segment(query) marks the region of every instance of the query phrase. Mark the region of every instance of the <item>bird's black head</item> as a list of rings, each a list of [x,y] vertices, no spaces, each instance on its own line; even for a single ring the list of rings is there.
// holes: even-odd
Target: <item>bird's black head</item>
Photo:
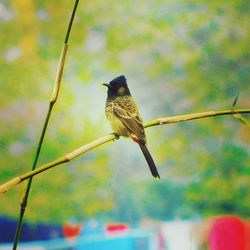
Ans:
[[[102,84],[108,87],[108,98],[115,98],[119,96],[123,96],[130,95],[130,93],[126,80],[125,76],[121,75],[109,82],[109,84]]]

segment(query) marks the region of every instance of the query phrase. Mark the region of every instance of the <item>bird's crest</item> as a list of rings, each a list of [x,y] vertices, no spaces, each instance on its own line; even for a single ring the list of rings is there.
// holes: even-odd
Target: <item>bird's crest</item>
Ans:
[[[121,75],[115,78],[111,81],[110,80],[110,85],[115,85],[122,86],[127,85],[127,83],[126,79],[124,75]]]

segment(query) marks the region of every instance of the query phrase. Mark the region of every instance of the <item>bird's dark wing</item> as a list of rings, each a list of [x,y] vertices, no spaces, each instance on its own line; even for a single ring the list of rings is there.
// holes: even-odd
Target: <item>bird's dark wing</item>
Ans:
[[[146,142],[144,129],[142,120],[139,114],[136,103],[133,100],[131,96],[123,96],[125,97],[116,98],[113,102],[113,110],[115,114],[128,130],[132,133],[137,136],[139,140],[143,141],[144,143]]]

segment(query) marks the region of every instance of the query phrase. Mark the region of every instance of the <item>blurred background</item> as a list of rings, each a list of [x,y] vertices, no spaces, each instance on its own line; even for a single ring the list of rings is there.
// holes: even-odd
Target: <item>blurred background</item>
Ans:
[[[250,103],[250,2],[246,0],[212,1],[141,0],[135,1],[86,1],[82,0],[79,4],[72,30],[59,98],[54,109],[45,139],[38,166],[51,161],[111,131],[104,114],[106,90],[101,84],[123,73],[126,77],[132,94],[138,105],[144,122],[160,117],[214,110],[230,109],[236,96],[240,92],[237,107],[249,109]],[[130,248],[117,247],[113,249],[186,249],[175,246],[180,240],[174,232],[180,232],[178,225],[186,232],[182,241],[187,249],[207,249],[208,229],[212,218],[223,215],[246,222],[250,217],[250,129],[232,116],[225,116],[150,128],[146,130],[149,148],[154,158],[161,177],[160,181],[153,179],[138,146],[130,140],[122,139],[98,148],[69,163],[46,172],[34,178],[26,213],[22,241],[42,240],[68,236],[67,226],[82,237],[88,237],[88,227],[95,229],[90,235],[100,235],[93,240],[88,238],[92,249],[107,249],[93,247],[95,242],[101,239],[111,231],[124,231],[127,236],[139,241]],[[24,0],[0,0],[0,183],[30,170],[47,110],[62,46],[74,1]],[[12,242],[20,205],[26,184],[22,184],[0,196],[0,242]]]

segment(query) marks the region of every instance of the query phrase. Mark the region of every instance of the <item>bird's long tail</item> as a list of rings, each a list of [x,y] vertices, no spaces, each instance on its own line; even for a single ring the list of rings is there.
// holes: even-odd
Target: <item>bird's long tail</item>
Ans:
[[[149,167],[152,174],[155,178],[159,178],[160,180],[160,176],[158,172],[153,159],[150,153],[145,144],[145,143],[139,141],[138,143],[142,151],[147,162]]]

